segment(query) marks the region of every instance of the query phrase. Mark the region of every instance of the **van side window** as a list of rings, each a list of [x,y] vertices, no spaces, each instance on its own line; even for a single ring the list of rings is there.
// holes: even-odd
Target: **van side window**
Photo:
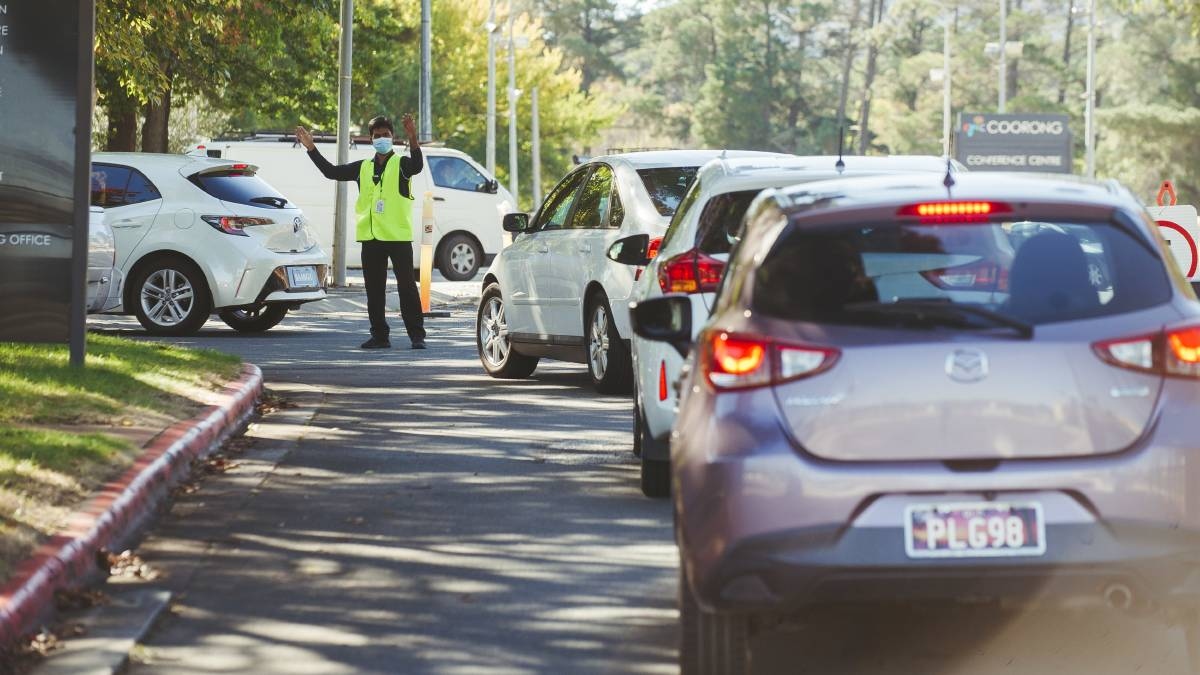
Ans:
[[[425,156],[430,167],[433,181],[436,186],[451,189],[478,192],[484,191],[488,181],[480,172],[463,159],[456,157]]]

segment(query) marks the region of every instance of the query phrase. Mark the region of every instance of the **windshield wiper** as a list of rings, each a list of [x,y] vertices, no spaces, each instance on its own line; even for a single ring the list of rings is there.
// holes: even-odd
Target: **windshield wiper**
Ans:
[[[954,303],[948,299],[933,299],[931,300],[904,300],[893,303],[871,302],[852,303],[841,308],[844,312],[886,314],[910,317],[922,322],[932,321],[941,325],[962,326],[961,318],[968,317],[982,318],[993,324],[1013,329],[1025,340],[1033,337],[1034,329],[1032,325],[1010,316],[980,306]],[[949,324],[946,319],[957,320]]]

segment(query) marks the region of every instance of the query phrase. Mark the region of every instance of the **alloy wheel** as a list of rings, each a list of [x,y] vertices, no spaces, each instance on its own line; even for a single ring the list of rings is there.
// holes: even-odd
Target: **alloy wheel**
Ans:
[[[195,297],[195,291],[190,281],[185,275],[174,269],[168,268],[155,271],[147,277],[140,291],[140,302],[145,315],[153,322],[164,327],[177,325],[189,316],[193,308]]]
[[[589,333],[589,365],[596,380],[602,380],[607,370],[609,355],[609,319],[604,305],[597,305],[593,311],[591,325]]]
[[[470,273],[476,269],[477,263],[474,247],[464,241],[454,245],[450,252],[450,264],[453,269],[460,274],[465,275]]]
[[[479,334],[480,342],[483,347],[482,353],[492,367],[499,368],[503,366],[508,357],[511,347],[508,337],[508,330],[503,302],[500,298],[493,297],[486,302],[479,324]]]

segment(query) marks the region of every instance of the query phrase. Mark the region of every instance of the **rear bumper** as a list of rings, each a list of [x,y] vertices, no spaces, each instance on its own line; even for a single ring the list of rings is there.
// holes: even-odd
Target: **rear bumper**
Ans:
[[[1047,552],[1038,558],[911,560],[904,553],[903,528],[822,528],[776,533],[740,543],[722,556],[718,563],[699,575],[692,569],[692,585],[697,599],[706,609],[722,611],[793,611],[809,605],[838,602],[1006,600],[1048,605],[1102,604],[1109,600],[1107,594],[1128,591],[1131,605],[1186,606],[1200,600],[1200,535],[1134,524],[1071,524],[1047,526]]]

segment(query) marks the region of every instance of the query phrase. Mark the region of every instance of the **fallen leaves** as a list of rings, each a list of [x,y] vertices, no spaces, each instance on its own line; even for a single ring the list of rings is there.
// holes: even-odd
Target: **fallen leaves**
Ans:
[[[110,577],[136,578],[148,580],[157,579],[160,575],[156,570],[131,550],[125,550],[117,555],[102,549],[98,554],[101,569],[107,570]]]

